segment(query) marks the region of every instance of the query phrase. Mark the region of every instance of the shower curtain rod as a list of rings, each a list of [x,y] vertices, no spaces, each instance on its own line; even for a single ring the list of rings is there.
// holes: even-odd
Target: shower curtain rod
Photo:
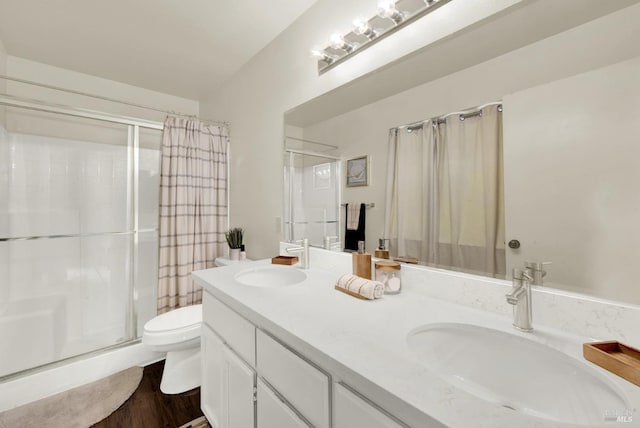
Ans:
[[[69,89],[27,80],[8,76],[0,74],[0,79],[8,80],[19,83],[32,85],[48,89],[56,90],[93,98],[135,107],[167,114],[180,117],[191,118],[197,119],[203,122],[215,125],[229,126],[231,123],[224,121],[217,121],[206,119],[202,119],[194,115],[165,110],[141,104],[133,103],[112,98]]]
[[[335,160],[341,160],[341,158],[335,156],[309,151],[295,149],[291,149],[287,148],[284,151],[287,153],[291,153],[296,154],[305,155],[330,159]]]
[[[315,144],[333,148],[334,149],[338,149],[338,146],[328,144],[299,138],[285,135],[285,139],[289,139],[298,141],[303,142]]]
[[[464,111],[453,112],[440,116],[411,123],[406,125],[403,125],[391,128],[390,130],[398,130],[408,128],[414,128],[418,127],[431,120],[440,123],[444,123],[448,117],[456,115],[460,116],[464,119],[476,116],[480,114],[481,110],[489,106],[496,105],[501,106],[503,101],[495,101],[497,102],[492,102],[479,106],[464,110]],[[502,111],[500,107],[498,111]]]

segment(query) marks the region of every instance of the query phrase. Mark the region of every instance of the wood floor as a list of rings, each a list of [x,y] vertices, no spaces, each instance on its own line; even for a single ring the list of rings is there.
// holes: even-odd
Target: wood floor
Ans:
[[[135,392],[124,404],[108,417],[92,427],[97,428],[177,428],[203,415],[200,406],[200,387],[182,394],[172,395],[165,395],[160,392],[160,384],[164,362],[164,360],[144,368],[143,378]]]

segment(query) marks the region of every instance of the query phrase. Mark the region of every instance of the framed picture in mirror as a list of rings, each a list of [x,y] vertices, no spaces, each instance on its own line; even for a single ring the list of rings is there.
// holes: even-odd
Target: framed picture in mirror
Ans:
[[[369,182],[369,156],[362,156],[356,158],[350,159],[346,161],[346,187],[368,186]]]

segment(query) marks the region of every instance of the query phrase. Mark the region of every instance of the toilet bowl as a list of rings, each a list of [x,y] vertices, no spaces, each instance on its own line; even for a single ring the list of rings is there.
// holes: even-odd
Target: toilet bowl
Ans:
[[[182,393],[200,386],[201,382],[200,344],[202,317],[202,304],[198,304],[173,310],[160,315],[147,322],[144,327],[142,339],[142,343],[155,352],[166,352],[166,358],[160,388],[164,394],[175,394]]]

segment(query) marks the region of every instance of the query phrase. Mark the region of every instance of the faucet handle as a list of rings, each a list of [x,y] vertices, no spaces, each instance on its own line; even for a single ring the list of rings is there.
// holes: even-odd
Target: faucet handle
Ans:
[[[544,266],[552,264],[551,261],[542,262],[536,261],[525,261],[524,263],[525,267],[525,271],[529,273],[534,276],[536,276],[536,272],[540,272],[540,276],[539,285],[542,285],[542,278],[546,277],[547,272],[544,270]]]
[[[535,261],[525,261],[524,263],[525,267],[531,269],[535,270],[542,271],[544,266],[552,264],[552,262],[550,261],[543,262]]]
[[[524,280],[533,281],[533,277],[525,270],[518,268],[513,268],[512,271],[512,275],[513,279],[518,280]]]
[[[330,250],[332,246],[334,239],[336,243],[338,239],[338,236],[334,236],[326,235],[328,236],[324,236],[323,240],[325,249]]]

